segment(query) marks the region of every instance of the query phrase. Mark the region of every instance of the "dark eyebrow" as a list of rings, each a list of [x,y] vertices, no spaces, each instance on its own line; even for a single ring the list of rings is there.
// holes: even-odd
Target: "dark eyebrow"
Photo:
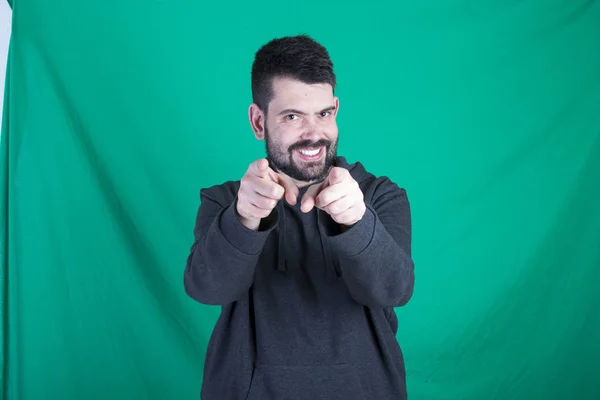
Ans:
[[[277,114],[279,115],[292,114],[297,114],[304,115],[306,114],[298,110],[292,109],[285,109],[281,111]]]
[[[303,112],[298,110],[292,109],[285,109],[281,111],[277,114],[279,115],[294,114],[305,115],[307,114]],[[335,106],[330,106],[318,112],[319,113],[327,112],[335,110]]]
[[[333,105],[331,106],[330,106],[320,111],[319,113],[334,111],[335,110],[335,106]]]

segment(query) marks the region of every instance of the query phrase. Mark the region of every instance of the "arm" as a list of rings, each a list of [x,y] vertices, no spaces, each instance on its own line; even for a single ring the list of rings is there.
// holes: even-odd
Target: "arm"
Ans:
[[[358,302],[367,306],[382,308],[404,306],[412,296],[414,285],[414,265],[411,256],[411,219],[409,203],[405,190],[387,180],[379,188],[372,206],[368,206],[362,219],[358,222],[338,235],[329,236],[329,241],[333,250],[338,256],[343,277],[353,298]]]
[[[203,304],[212,305],[223,305],[239,300],[249,289],[252,283],[257,261],[267,237],[276,224],[277,215],[275,210],[270,218],[263,220],[261,229],[257,231],[248,228],[241,223],[236,213],[236,200],[232,204],[222,205],[209,195],[204,189],[201,193],[201,204],[198,211],[194,233],[195,239],[187,259],[184,275],[184,285],[186,293],[192,298]]]

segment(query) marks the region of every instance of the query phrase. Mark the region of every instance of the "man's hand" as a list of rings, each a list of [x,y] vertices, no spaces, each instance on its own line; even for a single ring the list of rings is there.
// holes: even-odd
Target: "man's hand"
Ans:
[[[329,214],[335,222],[345,227],[349,227],[361,220],[366,211],[366,207],[363,194],[358,184],[346,169],[338,167],[333,167],[327,177],[322,183],[313,185],[310,187],[302,198],[301,210],[306,213],[312,210],[313,206],[321,209]]]
[[[254,230],[258,230],[261,219],[268,217],[281,199],[285,196],[288,203],[292,205],[296,204],[298,193],[298,189],[294,183],[289,179],[276,173],[270,168],[267,160],[263,158],[256,161],[251,164],[242,179],[238,194],[237,205],[236,209],[240,222],[248,228]]]

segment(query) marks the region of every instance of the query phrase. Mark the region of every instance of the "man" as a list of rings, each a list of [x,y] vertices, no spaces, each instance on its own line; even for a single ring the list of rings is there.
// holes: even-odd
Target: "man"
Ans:
[[[406,192],[388,179],[369,174],[360,163],[351,164],[337,154],[338,130],[336,121],[340,101],[334,95],[336,80],[332,63],[325,48],[306,35],[276,39],[266,44],[256,53],[252,71],[253,102],[249,108],[250,123],[257,139],[266,141],[267,158],[252,162],[241,179],[201,190],[201,203],[196,221],[195,236],[184,274],[185,293],[200,303],[223,307],[208,345],[201,396],[203,400],[385,400],[406,398],[405,371],[402,353],[395,337],[398,323],[393,307],[405,305],[412,295],[414,280],[411,252],[411,219]]]

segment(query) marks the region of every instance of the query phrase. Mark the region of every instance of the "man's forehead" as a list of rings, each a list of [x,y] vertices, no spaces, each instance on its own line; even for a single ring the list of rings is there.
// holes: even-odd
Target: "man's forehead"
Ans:
[[[292,108],[301,110],[305,112],[317,112],[333,105],[333,91],[331,85],[322,83],[316,84],[307,84],[300,81],[282,78],[276,78],[273,82],[273,95],[268,111],[277,113],[281,110]]]
[[[277,94],[278,92],[289,91],[297,92],[314,93],[328,94],[333,95],[333,91],[331,85],[327,83],[306,83],[299,80],[294,79],[285,77],[274,77],[272,83],[272,88],[274,93]]]

